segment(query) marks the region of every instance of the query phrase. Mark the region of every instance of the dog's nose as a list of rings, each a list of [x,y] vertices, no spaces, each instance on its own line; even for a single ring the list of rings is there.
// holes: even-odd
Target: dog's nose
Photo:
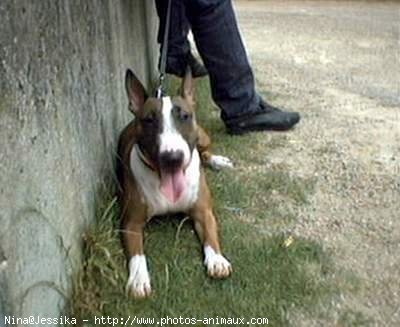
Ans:
[[[170,151],[165,151],[161,153],[159,158],[160,160],[160,165],[163,169],[168,170],[174,170],[179,168],[183,165],[184,155],[183,151],[179,150],[172,150]]]

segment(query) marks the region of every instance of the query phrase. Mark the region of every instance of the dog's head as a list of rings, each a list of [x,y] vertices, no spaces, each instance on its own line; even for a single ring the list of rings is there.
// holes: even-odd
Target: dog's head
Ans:
[[[192,154],[197,142],[197,128],[194,109],[194,83],[190,69],[188,69],[183,80],[180,94],[173,97],[164,97],[160,99],[148,96],[142,84],[131,70],[127,70],[125,83],[129,101],[129,109],[134,113],[137,132],[139,151],[149,166],[159,174],[161,191],[171,202],[176,202],[184,190],[186,169],[191,162]]]

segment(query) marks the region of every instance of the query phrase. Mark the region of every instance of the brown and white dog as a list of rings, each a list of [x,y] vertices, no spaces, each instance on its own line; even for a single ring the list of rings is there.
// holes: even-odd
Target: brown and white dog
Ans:
[[[232,270],[231,265],[221,253],[217,229],[217,222],[213,212],[212,198],[201,166],[202,162],[216,169],[233,166],[228,158],[209,153],[210,139],[203,129],[195,123],[194,82],[189,69],[183,80],[180,96],[159,98],[148,97],[143,86],[133,73],[128,69],[125,82],[129,101],[129,108],[136,117],[123,131],[120,136],[118,150],[119,162],[118,175],[120,186],[119,200],[122,212],[123,238],[129,262],[129,277],[126,290],[135,297],[145,297],[151,294],[150,280],[143,248],[143,232],[145,225],[153,216],[179,212],[187,213],[194,221],[194,225],[204,249],[204,262],[210,277],[223,278],[230,276]]]

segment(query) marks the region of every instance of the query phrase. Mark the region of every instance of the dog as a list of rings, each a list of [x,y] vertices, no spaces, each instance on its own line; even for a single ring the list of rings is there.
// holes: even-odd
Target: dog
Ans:
[[[210,153],[210,138],[202,128],[196,123],[194,93],[194,80],[189,68],[183,78],[180,94],[174,97],[164,97],[160,99],[148,96],[142,84],[129,68],[126,73],[125,84],[129,102],[129,108],[136,118],[124,128],[120,136],[118,148],[119,167],[117,173],[120,187],[119,196],[123,233],[123,241],[128,259],[129,276],[126,288],[128,293],[135,298],[148,297],[151,293],[151,284],[143,247],[143,231],[146,223],[154,216],[177,213],[185,213],[191,217],[204,250],[204,262],[209,276],[215,278],[226,278],[232,273],[231,263],[222,255],[218,236],[217,223],[213,210],[212,198],[201,163],[216,169],[234,166],[228,158]]]

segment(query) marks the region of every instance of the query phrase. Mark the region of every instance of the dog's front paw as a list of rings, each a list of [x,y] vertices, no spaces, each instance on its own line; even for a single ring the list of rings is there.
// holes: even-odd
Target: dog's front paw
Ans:
[[[231,160],[228,158],[223,156],[217,155],[212,155],[209,160],[209,164],[212,169],[219,170],[225,168],[233,168],[233,164]]]
[[[130,259],[129,266],[129,276],[128,281],[126,286],[126,290],[129,295],[135,298],[144,298],[150,296],[151,292],[150,278],[148,273],[146,259],[144,255],[135,255]]]
[[[210,246],[206,246],[204,250],[205,254],[205,258],[204,263],[206,265],[208,274],[210,277],[219,279],[226,278],[232,273],[232,267],[228,260],[222,255],[215,252]]]

